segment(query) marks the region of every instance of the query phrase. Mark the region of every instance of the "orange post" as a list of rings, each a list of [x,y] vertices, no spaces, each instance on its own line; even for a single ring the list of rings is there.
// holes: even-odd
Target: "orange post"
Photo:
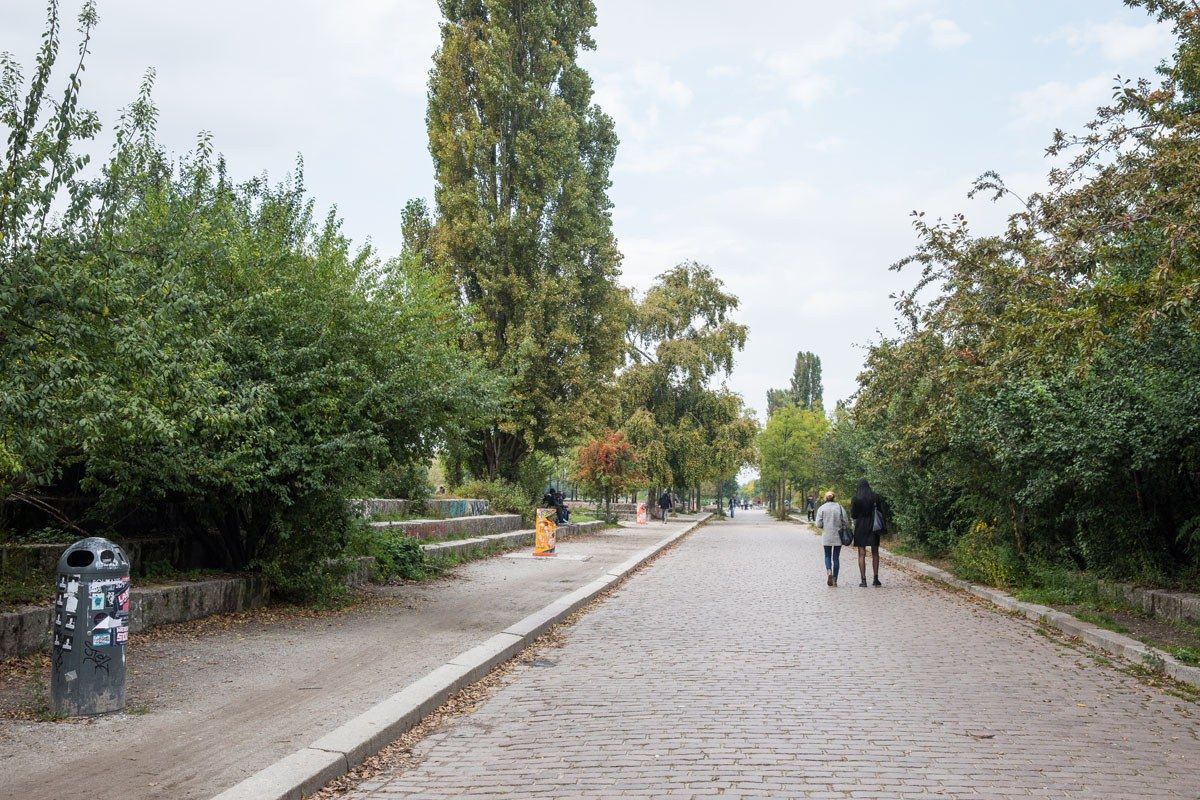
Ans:
[[[540,557],[551,557],[555,556],[556,540],[556,524],[554,520],[556,513],[556,509],[537,508],[536,512],[535,543],[533,555]]]

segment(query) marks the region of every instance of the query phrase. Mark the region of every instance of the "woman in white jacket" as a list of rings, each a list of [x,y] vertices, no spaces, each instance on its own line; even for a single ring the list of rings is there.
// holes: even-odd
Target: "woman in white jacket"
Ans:
[[[840,552],[842,545],[839,531],[850,526],[846,512],[835,500],[834,491],[826,492],[825,502],[816,512],[814,524],[822,531],[822,539],[828,586],[836,586],[840,567]]]

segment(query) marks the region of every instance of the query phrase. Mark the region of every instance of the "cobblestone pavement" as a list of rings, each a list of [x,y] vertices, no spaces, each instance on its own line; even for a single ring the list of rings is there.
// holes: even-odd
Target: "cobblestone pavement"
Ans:
[[[847,557],[841,587],[826,587],[819,542],[806,528],[749,513],[703,528],[568,629],[563,647],[546,651],[542,666],[520,666],[477,712],[453,720],[418,745],[414,766],[361,783],[352,798],[535,797],[1009,798],[1200,798],[1200,707],[1142,683],[1099,659],[1042,635],[1031,625],[885,567],[883,588],[858,588],[856,559]]]

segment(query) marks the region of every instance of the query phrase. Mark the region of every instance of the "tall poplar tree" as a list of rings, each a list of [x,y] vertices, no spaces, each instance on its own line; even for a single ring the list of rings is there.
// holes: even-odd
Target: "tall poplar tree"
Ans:
[[[823,407],[823,390],[820,358],[812,352],[802,351],[797,353],[794,366],[793,374],[790,384],[790,391],[794,405],[802,409],[811,410]]]
[[[823,389],[820,358],[812,352],[800,351],[796,355],[792,377],[788,389],[769,389],[767,394],[768,406],[768,416],[772,416],[779,410],[789,407],[795,407],[806,410],[814,410],[823,408]]]
[[[477,476],[517,478],[522,460],[533,452],[556,452],[588,423],[592,410],[602,406],[601,392],[620,362],[628,308],[626,293],[616,284],[620,257],[611,229],[610,170],[618,142],[611,119],[592,103],[592,80],[576,60],[582,50],[594,49],[595,4],[590,0],[442,0],[441,43],[430,78],[427,119],[430,147],[435,164],[437,217],[431,239],[434,263],[449,275],[476,323],[466,343],[507,381],[511,398],[507,410],[467,444],[467,464]]]

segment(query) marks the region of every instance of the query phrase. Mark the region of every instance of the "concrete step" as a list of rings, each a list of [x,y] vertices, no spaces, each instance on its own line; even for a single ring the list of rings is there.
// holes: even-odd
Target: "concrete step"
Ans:
[[[504,533],[422,545],[427,556],[434,558],[461,557],[469,557],[495,550],[515,548],[534,544],[534,530],[529,529]],[[557,538],[602,530],[606,524],[601,521],[578,523],[568,523],[557,526],[556,533]]]
[[[430,519],[377,522],[370,523],[371,527],[383,531],[400,531],[409,536],[428,541],[438,541],[510,533],[521,528],[522,520],[520,515],[512,514],[502,515],[481,515],[441,519]]]
[[[423,502],[424,513],[436,518],[452,518],[485,515],[491,514],[490,502],[482,499],[448,498],[432,498]],[[395,515],[405,515],[410,513],[413,505],[408,499],[384,498],[367,498],[350,501],[364,516]]]

